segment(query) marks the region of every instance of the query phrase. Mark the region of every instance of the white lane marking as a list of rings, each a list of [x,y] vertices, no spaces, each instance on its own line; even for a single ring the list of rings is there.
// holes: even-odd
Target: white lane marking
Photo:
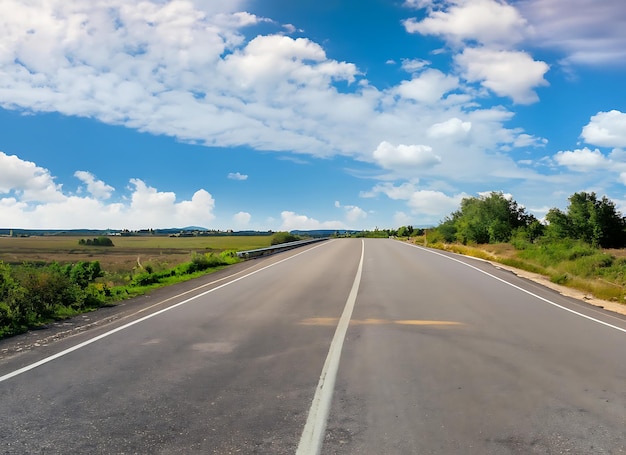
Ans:
[[[209,290],[203,292],[171,306],[145,316],[141,318],[123,325],[90,339],[69,348],[58,353],[1,376],[0,377],[0,382],[2,382],[31,370],[82,348],[102,339],[166,312],[230,285],[246,278],[284,262],[311,251],[324,245],[324,242],[311,248],[251,272],[226,283]],[[199,288],[206,286],[202,284]],[[183,295],[190,291],[186,291]]]
[[[338,324],[327,355],[306,422],[297,450],[295,455],[318,455],[321,451],[330,408],[343,345],[355,304],[361,279],[364,259],[364,241],[362,238],[362,245],[361,256],[354,282]]]
[[[540,296],[534,293],[487,272],[479,268],[464,262],[460,260],[435,251],[415,245],[406,243],[406,245],[410,246],[429,253],[434,254],[459,263],[464,265],[499,281],[538,299],[556,307],[581,317],[603,325],[625,333],[626,333],[626,329],[622,328],[600,320],[576,311],[556,303],[550,300]]]

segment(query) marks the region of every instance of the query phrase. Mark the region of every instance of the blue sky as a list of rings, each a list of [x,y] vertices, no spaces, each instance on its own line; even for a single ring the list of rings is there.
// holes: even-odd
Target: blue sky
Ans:
[[[358,229],[435,225],[459,207],[461,199],[493,191],[503,191],[540,219],[552,207],[566,208],[568,195],[585,190],[608,196],[626,213],[626,11],[621,0],[450,0],[364,0],[356,1],[282,0],[151,0],[140,2],[121,0],[0,0],[0,213],[0,227],[64,229],[76,228],[131,229],[195,226],[233,230]]]

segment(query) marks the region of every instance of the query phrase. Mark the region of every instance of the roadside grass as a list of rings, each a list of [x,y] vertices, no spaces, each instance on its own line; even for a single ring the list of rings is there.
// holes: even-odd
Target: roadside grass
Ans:
[[[426,238],[422,236],[410,239],[413,243],[479,258],[499,263],[541,275],[556,283],[584,292],[602,300],[618,302],[624,304],[626,299],[626,251],[618,250],[605,250],[594,248],[580,241],[569,240],[547,243],[516,242],[509,244],[468,245],[426,242]]]
[[[92,253],[78,257],[73,251],[81,249],[78,245],[79,237],[0,238],[0,327],[0,338],[21,333],[54,321],[68,318],[144,294],[154,289],[190,280],[225,268],[240,261],[235,251],[266,247],[270,245],[271,236],[219,236],[192,238],[148,238],[139,240],[120,237],[114,239],[115,247],[83,247]],[[65,276],[63,270],[67,267],[83,263],[99,262],[102,267],[102,273],[88,283],[78,286],[69,273]],[[66,297],[51,289],[60,280],[71,289]],[[6,261],[1,257],[8,254],[16,257],[14,261]],[[30,281],[24,279],[28,274]]]
[[[213,236],[185,237],[147,236],[112,237],[114,247],[83,246],[78,244],[82,236],[35,236],[23,238],[0,237],[0,261],[13,265],[19,265],[27,262],[37,264],[48,264],[55,262],[63,264],[97,260],[116,284],[123,284],[125,276],[148,264],[155,269],[160,270],[172,268],[181,263],[189,262],[195,253],[219,253],[226,250],[247,250],[270,246],[271,235],[247,236]]]

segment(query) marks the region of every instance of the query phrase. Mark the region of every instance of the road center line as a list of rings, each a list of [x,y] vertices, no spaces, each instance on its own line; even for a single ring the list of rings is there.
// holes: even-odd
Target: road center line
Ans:
[[[234,279],[228,282],[189,298],[178,303],[123,325],[90,339],[31,364],[6,374],[0,377],[0,382],[2,382],[31,370],[37,367],[57,359],[116,333],[171,310],[225,287],[270,268],[320,247],[324,245],[324,242],[311,248],[251,272],[247,274]]]
[[[331,343],[321,374],[302,435],[295,455],[318,455],[321,451],[330,408],[343,345],[353,311],[361,280],[364,258],[364,240],[362,240],[361,258],[354,281]]]
[[[407,245],[426,252],[440,256],[449,260],[457,262],[465,266],[473,269],[490,277],[514,288],[538,299],[556,307],[581,317],[603,325],[616,330],[626,333],[626,329],[616,326],[600,320],[563,306],[514,284],[507,281],[481,269],[457,259],[432,250],[412,244],[405,243]]]

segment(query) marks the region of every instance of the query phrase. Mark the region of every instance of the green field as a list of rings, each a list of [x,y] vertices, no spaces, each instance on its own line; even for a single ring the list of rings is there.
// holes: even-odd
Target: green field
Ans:
[[[111,237],[114,246],[95,246],[78,243],[85,237],[68,236],[0,237],[0,338],[23,332],[30,328],[52,321],[69,317],[145,293],[152,289],[185,281],[236,263],[241,260],[232,252],[266,247],[271,244],[272,236],[218,236],[174,237],[148,236]]]
[[[172,267],[190,260],[194,253],[222,252],[228,250],[240,251],[270,246],[272,236],[209,236],[187,237],[152,236],[117,236],[111,237],[114,247],[88,246],[79,245],[80,236],[42,236],[20,237],[0,237],[0,261],[10,264],[21,264],[25,262],[46,263],[56,262],[63,263],[72,263],[99,260],[104,270],[111,272],[119,272],[130,271],[139,264],[151,263],[159,268]]]

